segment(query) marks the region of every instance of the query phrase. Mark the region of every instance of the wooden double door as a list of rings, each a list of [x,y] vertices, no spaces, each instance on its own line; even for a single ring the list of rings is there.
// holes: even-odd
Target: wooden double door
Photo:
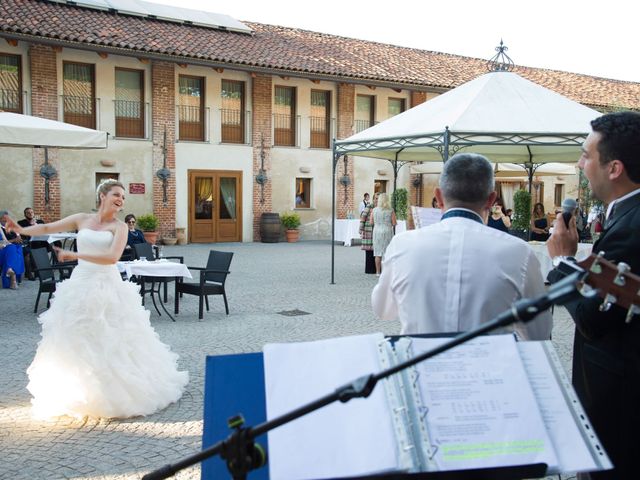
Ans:
[[[202,170],[189,170],[189,241],[197,243],[226,242],[242,241],[242,171]]]

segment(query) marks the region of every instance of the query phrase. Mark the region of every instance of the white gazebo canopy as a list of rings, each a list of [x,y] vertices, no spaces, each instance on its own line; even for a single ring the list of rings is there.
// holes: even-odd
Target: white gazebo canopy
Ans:
[[[343,140],[335,141],[335,155],[352,155],[406,162],[417,161],[442,160],[459,151],[470,151],[486,155],[493,162],[525,163],[574,162],[578,159],[581,146],[590,129],[590,121],[602,114],[521,77],[515,73],[500,71],[485,74],[437,97]]]
[[[601,113],[523,78],[512,72],[500,70],[485,74],[439,96],[343,140],[335,140],[333,150],[332,263],[332,284],[334,279],[335,197],[336,166],[339,158],[345,155],[389,160],[394,166],[394,190],[399,168],[406,163],[437,160],[445,161],[453,154],[466,151],[486,155],[491,162],[525,164],[530,186],[533,172],[540,164],[551,162],[575,163],[579,157],[582,144],[590,131],[590,121],[598,117]]]
[[[560,176],[575,175],[577,172],[574,164],[566,163],[545,163],[536,165],[536,169],[532,171],[532,176]],[[495,177],[499,178],[510,177],[529,177],[529,170],[524,164],[508,163],[494,163],[494,169]],[[441,174],[444,164],[440,161],[432,161],[411,165],[410,170],[411,174]]]
[[[39,147],[71,148],[76,149],[90,149],[107,148],[108,133],[65,123],[32,116],[6,112],[0,112],[0,146]]]

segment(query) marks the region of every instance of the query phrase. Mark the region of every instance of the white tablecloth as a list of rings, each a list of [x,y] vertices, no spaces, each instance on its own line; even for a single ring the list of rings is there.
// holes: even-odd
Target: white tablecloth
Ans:
[[[352,239],[356,239],[360,238],[359,229],[360,219],[337,219],[335,223],[335,240],[338,241],[344,242],[344,246],[351,246]]]
[[[143,261],[121,262],[117,262],[117,267],[120,272],[125,272],[128,278],[134,275],[141,276],[170,277],[178,277],[193,278],[187,266],[181,263],[166,261],[168,260],[159,260],[157,261]]]
[[[77,234],[73,232],[64,232],[55,234],[35,236],[31,237],[31,241],[45,241],[49,243],[49,244],[53,243],[57,241],[64,241],[68,239],[76,240]]]
[[[541,266],[542,275],[545,280],[548,274],[553,267],[551,258],[548,253],[546,243],[542,242],[530,242],[530,245],[539,261]],[[584,259],[590,255],[592,250],[593,245],[586,243],[579,243],[576,255],[576,259],[579,261]]]
[[[359,231],[360,219],[337,219],[335,229],[335,240],[337,241],[344,242],[344,246],[347,247],[351,246],[353,239],[359,239],[360,237]],[[406,231],[406,221],[402,220],[398,220],[396,227],[396,234]]]

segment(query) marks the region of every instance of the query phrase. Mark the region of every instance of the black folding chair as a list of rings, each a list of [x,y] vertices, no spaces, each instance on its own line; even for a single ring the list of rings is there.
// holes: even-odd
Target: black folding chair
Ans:
[[[56,289],[56,283],[70,276],[73,269],[77,264],[77,262],[62,262],[52,265],[48,250],[45,248],[37,248],[31,250],[30,254],[35,268],[35,272],[39,281],[39,285],[38,292],[34,308],[34,313],[37,313],[39,301],[42,293],[48,293],[47,302],[47,308],[49,308],[52,294]],[[59,277],[57,281],[54,272],[59,272]]]
[[[229,311],[225,288],[226,277],[230,273],[229,269],[233,256],[233,252],[224,252],[211,250],[206,267],[189,267],[187,268],[200,271],[199,282],[185,282],[181,280],[176,281],[175,288],[175,313],[179,314],[179,295],[186,294],[199,296],[199,319],[203,319],[203,302],[205,302],[207,311],[209,311],[208,295],[223,295],[226,313],[228,315]]]

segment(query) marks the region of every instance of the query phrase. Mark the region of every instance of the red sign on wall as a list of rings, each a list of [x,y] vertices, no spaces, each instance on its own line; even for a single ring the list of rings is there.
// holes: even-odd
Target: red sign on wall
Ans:
[[[145,194],[145,184],[143,183],[129,183],[129,194]]]

